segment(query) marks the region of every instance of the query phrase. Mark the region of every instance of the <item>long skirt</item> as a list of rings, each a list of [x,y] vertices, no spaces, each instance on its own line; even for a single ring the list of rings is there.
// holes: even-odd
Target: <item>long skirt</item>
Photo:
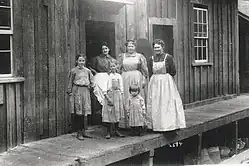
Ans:
[[[124,99],[125,103],[126,101],[130,95],[129,90],[130,85],[134,83],[138,84],[138,85],[140,88],[140,94],[146,101],[145,91],[142,87],[143,82],[145,79],[141,72],[137,70],[133,70],[135,71],[131,71],[123,72],[122,75],[124,90]],[[129,120],[127,116],[126,117],[127,113],[125,109],[124,112],[125,117],[123,118],[121,118],[119,125],[122,128],[129,128]]]
[[[111,91],[108,91],[107,95],[108,95],[111,100],[113,104],[113,106],[109,106],[107,101],[105,98],[105,100],[102,111],[102,122],[113,123],[117,123],[119,122],[121,117],[124,117],[123,106],[123,101],[122,96],[120,90],[115,90]]]
[[[150,125],[148,125],[149,128],[155,131],[169,131],[181,128],[186,128],[185,115],[181,98],[176,85],[173,78],[170,74],[166,73],[168,74],[157,74],[152,76],[149,83],[148,88],[148,92],[147,109],[148,117],[150,117],[151,121]]]
[[[71,109],[71,113],[74,113],[78,115],[84,115],[86,116],[91,114],[91,103],[90,92],[88,88],[89,87],[83,87],[74,85],[72,89],[72,96],[70,97]]]

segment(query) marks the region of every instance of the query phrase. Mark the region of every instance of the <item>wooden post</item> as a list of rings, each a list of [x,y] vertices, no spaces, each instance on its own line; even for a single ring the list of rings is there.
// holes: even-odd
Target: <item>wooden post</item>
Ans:
[[[235,121],[235,154],[238,154],[238,150],[237,146],[238,140],[238,121]]]
[[[200,164],[201,158],[202,142],[202,133],[199,133],[198,136],[198,157],[197,164]]]
[[[148,152],[144,154],[142,162],[142,166],[153,166],[153,160],[154,154],[154,150],[155,149],[151,150]]]

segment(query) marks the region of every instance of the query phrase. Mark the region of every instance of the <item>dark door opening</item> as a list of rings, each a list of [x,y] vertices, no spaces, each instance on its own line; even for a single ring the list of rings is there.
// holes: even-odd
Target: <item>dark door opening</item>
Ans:
[[[98,56],[101,54],[101,44],[106,41],[110,49],[110,55],[114,57],[115,57],[115,23],[113,22],[96,21],[92,21],[88,20],[90,21],[86,21],[85,25],[86,33],[86,55],[88,60],[91,60],[93,57]],[[95,99],[96,100],[92,100],[92,114],[90,118],[88,119],[90,120],[89,124],[92,125],[96,125],[101,124],[101,105],[95,101],[97,100]],[[96,97],[92,93],[92,98]]]
[[[173,26],[171,25],[158,25],[154,24],[153,27],[153,40],[158,39],[162,39],[165,43],[165,47],[164,49],[165,53],[168,53],[173,56],[173,52],[174,49],[173,44],[174,46],[173,32]]]
[[[240,84],[240,92],[243,93],[248,93],[249,91],[249,83],[248,85],[249,79],[249,41],[249,31],[248,33],[249,25],[249,21],[246,20],[240,17],[239,20],[239,66]]]

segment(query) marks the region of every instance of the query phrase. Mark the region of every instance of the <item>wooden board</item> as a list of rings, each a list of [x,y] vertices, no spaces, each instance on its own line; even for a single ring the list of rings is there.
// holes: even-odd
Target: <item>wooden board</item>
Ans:
[[[15,104],[16,112],[16,116],[14,120],[16,120],[16,145],[21,145],[19,144],[23,143],[23,139],[22,134],[23,130],[22,125],[23,127],[23,107],[22,102],[21,102],[23,98],[22,98],[21,94],[22,86],[20,84],[16,84],[15,87],[15,100],[16,106]]]
[[[1,104],[0,107],[0,132],[1,130],[0,135],[0,153],[6,151],[7,149],[7,134],[6,136],[7,130],[6,132],[7,128],[7,118],[6,103],[6,98],[5,87],[3,87],[3,91],[2,95],[3,95],[4,104]]]
[[[24,71],[25,80],[24,87],[24,104],[25,102],[24,109],[25,110],[24,117],[25,121],[24,128],[24,142],[28,142],[36,140],[36,123],[35,116],[36,118],[35,105],[35,46],[34,35],[35,37],[34,30],[34,10],[35,12],[34,6],[34,2],[32,1],[23,1],[23,8],[26,10],[23,10],[23,36],[25,36],[23,39],[23,48],[24,66],[25,66]]]

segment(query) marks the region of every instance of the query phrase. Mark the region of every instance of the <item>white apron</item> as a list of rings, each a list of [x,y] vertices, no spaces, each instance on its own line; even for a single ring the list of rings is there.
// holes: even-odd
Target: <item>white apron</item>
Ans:
[[[153,74],[150,80],[148,87],[148,93],[147,110],[149,119],[150,118],[150,122],[147,126],[154,131],[169,131],[177,129],[186,127],[185,116],[181,98],[177,89],[177,87],[172,76],[167,73],[165,65],[166,55],[163,62],[153,62]]]

